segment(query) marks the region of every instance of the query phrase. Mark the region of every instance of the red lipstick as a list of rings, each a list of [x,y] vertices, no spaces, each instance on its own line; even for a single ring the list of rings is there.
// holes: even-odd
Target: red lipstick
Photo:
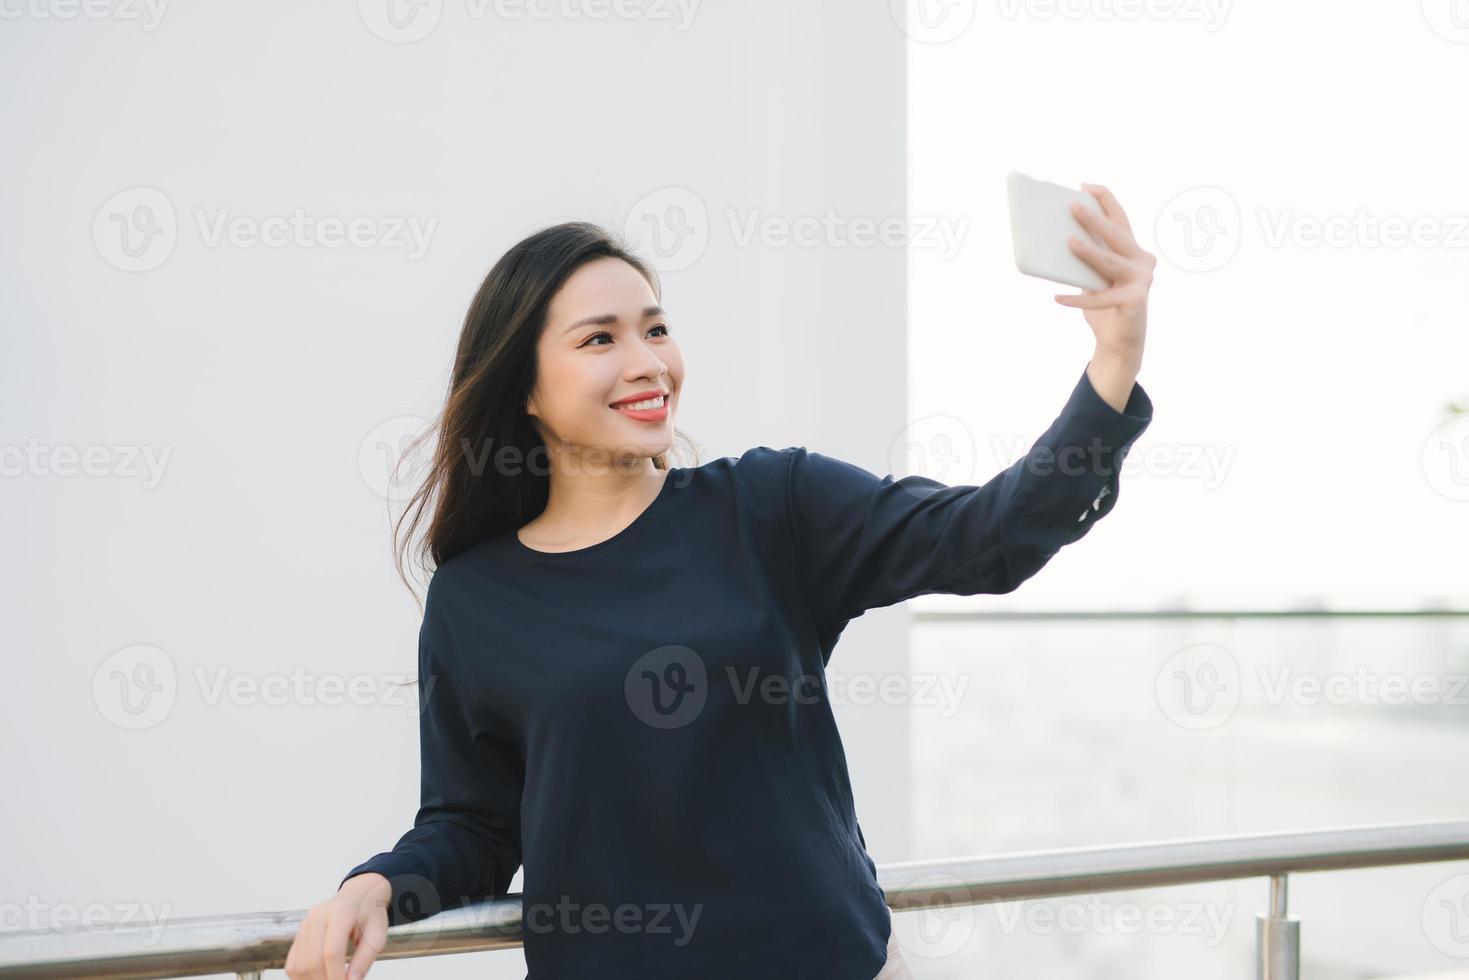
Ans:
[[[612,403],[609,407],[630,418],[643,421],[662,421],[669,416],[668,397],[669,393],[658,389],[641,392],[631,395]],[[663,396],[663,404],[650,409],[633,410],[625,407],[625,405],[659,397]]]

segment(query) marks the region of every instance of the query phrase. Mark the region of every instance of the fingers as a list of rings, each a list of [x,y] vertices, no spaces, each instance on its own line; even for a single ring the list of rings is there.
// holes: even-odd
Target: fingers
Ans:
[[[343,980],[350,975],[355,980],[365,976],[371,964],[387,944],[387,910],[379,906],[363,913],[368,907],[357,903],[330,900],[308,910],[301,922],[285,960],[284,970],[289,980]],[[347,948],[354,932],[362,933],[348,966]]]
[[[1111,284],[1128,279],[1132,267],[1116,253],[1100,247],[1091,242],[1073,236],[1068,239],[1068,244],[1072,250]]]
[[[371,916],[364,928],[347,970],[348,980],[360,980],[365,977],[371,965],[386,946],[387,936],[387,915]]]
[[[1132,230],[1124,210],[1110,190],[1102,185],[1086,183],[1082,183],[1081,187],[1098,199],[1106,216],[1126,230],[1130,235]]]
[[[1134,236],[1126,216],[1113,194],[1104,186],[1084,183],[1083,187],[1096,197],[1104,213],[1099,214],[1077,202],[1071,208],[1079,223],[1103,242],[1108,249],[1099,248],[1092,242],[1073,237],[1069,242],[1070,248],[1113,286],[1139,281],[1146,286],[1150,283],[1157,261],[1156,257],[1141,248]]]
[[[347,947],[351,932],[356,924],[353,918],[336,909],[327,921],[322,936],[322,966],[327,980],[345,980],[346,972]]]
[[[310,911],[298,926],[298,930],[287,955],[284,965],[284,971],[290,980],[312,980],[319,975],[321,957],[314,936],[314,925]]]
[[[1122,255],[1134,257],[1138,256],[1142,251],[1132,234],[1131,230],[1103,214],[1096,213],[1079,202],[1071,204],[1071,212],[1083,227],[1097,236],[1112,250]]]
[[[1106,308],[1140,303],[1146,300],[1147,286],[1134,281],[1098,291],[1090,291],[1072,295],[1058,293],[1054,298],[1056,302],[1062,305],[1086,309]]]

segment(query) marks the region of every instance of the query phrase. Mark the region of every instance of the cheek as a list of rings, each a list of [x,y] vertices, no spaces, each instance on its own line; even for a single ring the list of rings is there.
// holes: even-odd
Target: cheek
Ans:
[[[578,359],[567,365],[559,380],[560,386],[558,390],[560,407],[568,421],[597,424],[608,415],[607,405],[620,387],[618,368],[615,358],[590,356]]]
[[[584,352],[576,351],[559,355],[551,362],[543,366],[541,376],[544,391],[565,409],[569,409],[589,399],[596,400],[607,390],[608,358],[592,356],[579,356]]]
[[[572,352],[555,351],[542,358],[538,367],[536,390],[542,418],[548,423],[563,429],[584,423],[596,407],[602,391],[594,366],[587,363],[599,359],[574,357]]]

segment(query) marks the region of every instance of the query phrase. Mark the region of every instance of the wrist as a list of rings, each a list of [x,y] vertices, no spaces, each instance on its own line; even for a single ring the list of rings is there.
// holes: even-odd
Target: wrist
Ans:
[[[1114,410],[1120,413],[1125,411],[1135,385],[1138,368],[1136,359],[1111,352],[1098,350],[1086,368],[1086,375],[1098,396]]]
[[[356,895],[369,895],[380,891],[386,896],[391,896],[391,884],[388,878],[378,872],[364,872],[353,876],[344,881],[339,889],[339,893],[351,892]]]
[[[1135,376],[1140,371],[1142,359],[1142,347],[1127,349],[1104,347],[1099,345],[1094,350],[1092,361],[1112,373],[1130,373]]]

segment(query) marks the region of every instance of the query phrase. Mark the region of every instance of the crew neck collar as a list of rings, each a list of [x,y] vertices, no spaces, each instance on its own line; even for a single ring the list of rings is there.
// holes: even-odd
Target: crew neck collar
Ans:
[[[521,541],[516,528],[510,534],[512,548],[519,554],[540,560],[553,561],[572,559],[602,551],[631,536],[641,527],[647,524],[654,513],[660,510],[672,492],[674,482],[685,469],[679,466],[667,469],[662,485],[652,501],[625,527],[604,540],[585,547],[566,551],[549,552],[533,548]]]

